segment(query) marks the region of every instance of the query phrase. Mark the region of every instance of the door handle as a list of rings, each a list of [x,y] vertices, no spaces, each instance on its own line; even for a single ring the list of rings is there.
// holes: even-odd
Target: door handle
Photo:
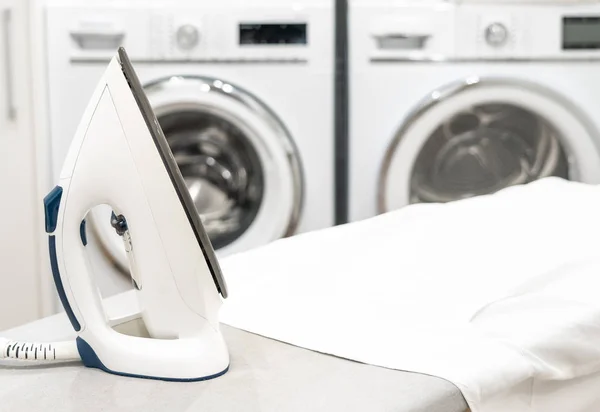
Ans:
[[[14,100],[14,95],[12,51],[11,39],[12,21],[12,9],[5,9],[3,12],[3,22],[4,54],[5,67],[6,97],[7,117],[10,121],[14,121],[16,119],[17,113]]]

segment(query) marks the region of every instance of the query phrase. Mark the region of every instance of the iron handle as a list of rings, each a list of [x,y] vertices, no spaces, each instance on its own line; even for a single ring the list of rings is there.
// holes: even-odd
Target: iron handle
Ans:
[[[12,50],[10,38],[12,22],[12,9],[5,9],[3,12],[3,25],[4,50],[5,72],[6,91],[7,117],[10,121],[16,120],[16,115],[17,113],[14,100],[13,81],[12,54]]]

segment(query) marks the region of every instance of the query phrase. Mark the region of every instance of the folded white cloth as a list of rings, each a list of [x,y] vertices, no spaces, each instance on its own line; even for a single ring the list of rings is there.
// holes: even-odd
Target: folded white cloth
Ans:
[[[527,185],[508,188],[495,194],[444,204],[417,204],[367,220],[283,239],[263,247],[226,258],[221,264],[231,292],[221,311],[222,323],[299,346],[370,364],[439,376],[459,386],[473,412],[578,411],[600,410],[600,187],[548,178]]]

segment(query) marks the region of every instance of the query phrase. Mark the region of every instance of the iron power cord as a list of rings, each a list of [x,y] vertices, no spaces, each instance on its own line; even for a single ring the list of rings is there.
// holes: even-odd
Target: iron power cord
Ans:
[[[11,340],[0,337],[0,360],[5,359],[15,359],[29,361],[46,362],[72,360],[80,360],[80,356],[78,352],[77,346],[75,341],[71,341],[43,343],[39,343]]]

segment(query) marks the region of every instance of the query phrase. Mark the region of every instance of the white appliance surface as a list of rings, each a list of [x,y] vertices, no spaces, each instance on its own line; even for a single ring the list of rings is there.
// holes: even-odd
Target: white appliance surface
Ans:
[[[556,176],[589,183],[600,183],[600,100],[600,82],[596,74],[600,68],[599,30],[600,4],[569,2],[551,4],[474,2],[351,1],[349,14],[350,70],[350,186],[349,203],[350,221],[360,220],[416,202],[448,201],[493,192],[509,185],[518,184],[549,176]]]

